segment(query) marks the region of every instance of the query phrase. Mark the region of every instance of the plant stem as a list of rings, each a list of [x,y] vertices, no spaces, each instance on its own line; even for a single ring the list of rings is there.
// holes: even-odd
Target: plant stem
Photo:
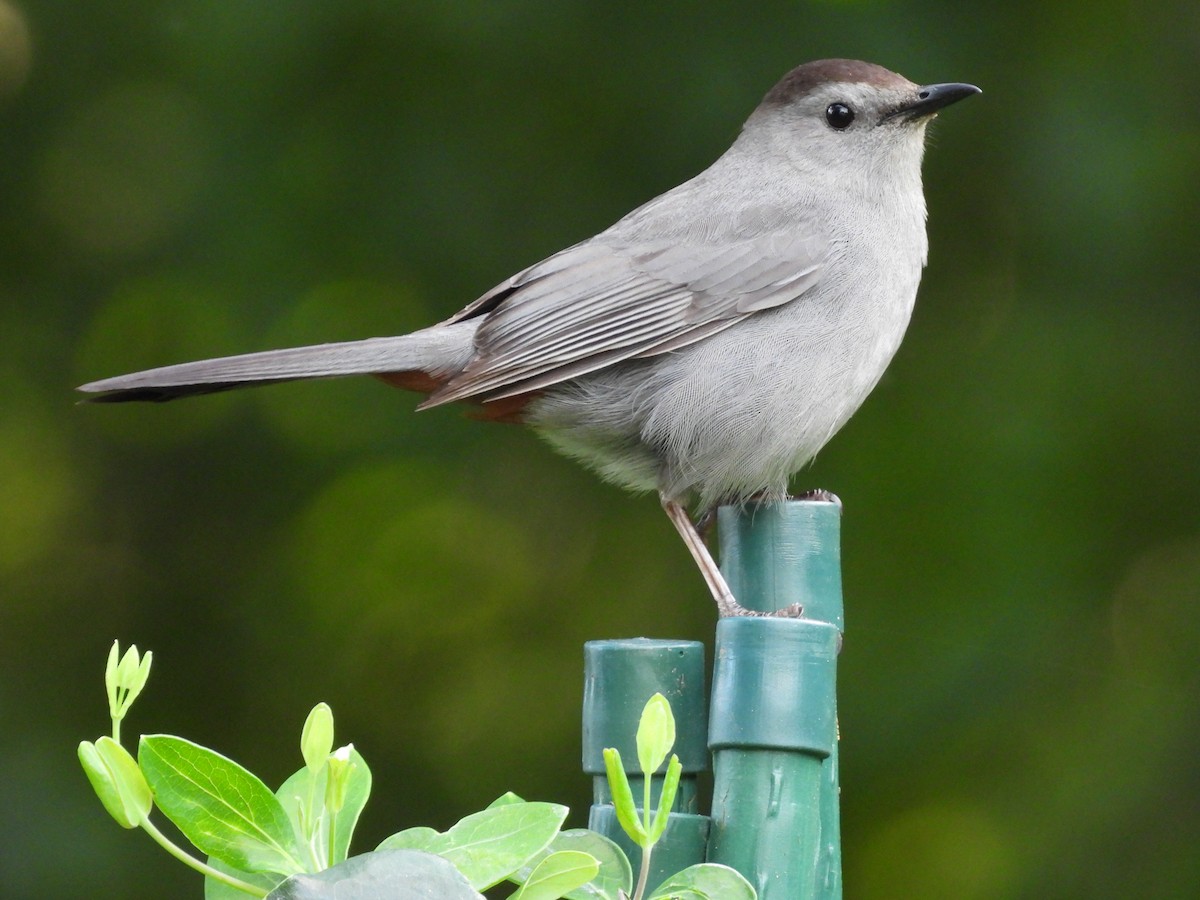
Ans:
[[[653,844],[642,848],[642,856],[637,886],[633,896],[631,900],[642,900],[646,890],[650,871],[650,861]]]
[[[651,773],[646,772],[643,776],[643,828],[648,834],[651,829],[651,794],[652,778]]]
[[[236,889],[258,897],[265,897],[269,891],[220,871],[195,858],[170,841],[150,820],[148,816],[144,816],[139,824],[157,843],[171,855],[194,870]]]
[[[307,805],[299,795],[295,796],[301,828],[304,835],[309,858],[313,866],[312,871],[319,871],[330,866],[331,862],[323,864],[318,854],[318,850],[320,826],[322,817],[315,815],[314,809],[315,803],[315,778],[310,778]]]
[[[335,841],[336,837],[335,828],[337,812],[332,810],[328,813],[328,859],[327,866],[334,866],[337,862],[335,851]]]
[[[313,867],[312,871],[317,872],[329,867],[330,863],[323,863],[318,850],[319,840],[317,836],[315,836],[306,842],[306,846],[309,852],[308,855]]]

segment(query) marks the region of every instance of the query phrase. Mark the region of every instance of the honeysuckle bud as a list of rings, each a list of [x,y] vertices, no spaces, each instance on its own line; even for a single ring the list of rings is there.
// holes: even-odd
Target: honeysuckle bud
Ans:
[[[105,680],[109,700],[110,716],[116,721],[122,719],[147,682],[152,662],[153,655],[151,651],[147,651],[144,657],[140,657],[136,645],[131,645],[121,657],[118,642],[114,641],[109,653],[106,667]]]
[[[307,768],[315,776],[325,766],[333,745],[334,726],[332,710],[327,704],[322,702],[314,706],[304,723],[301,739],[301,751]]]
[[[661,693],[656,693],[649,698],[643,709],[636,734],[636,743],[640,768],[647,778],[654,774],[665,760],[675,741],[676,733],[674,718],[669,703]]]
[[[353,750],[353,744],[349,744],[331,753],[327,758],[328,770],[325,804],[328,810],[335,813],[341,810],[345,803],[349,779],[356,765],[351,758]]]

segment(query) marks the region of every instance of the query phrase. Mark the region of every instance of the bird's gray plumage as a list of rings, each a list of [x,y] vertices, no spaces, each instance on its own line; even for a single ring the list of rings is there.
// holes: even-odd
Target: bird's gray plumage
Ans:
[[[621,225],[527,270],[502,287],[503,302],[485,317],[475,336],[476,353],[464,370],[431,395],[425,406],[482,395],[500,398],[543,388],[634,357],[653,356],[677,350],[728,327],[752,313],[792,301],[817,281],[826,249],[824,242],[810,235],[773,232],[739,240],[703,243],[692,239],[620,240]]]
[[[920,175],[924,127],[932,112],[975,89],[962,85],[918,86],[883,68],[854,61],[828,60],[801,66],[779,82],[750,117],[734,145],[705,172],[637,209],[601,233],[516,274],[443,323],[404,336],[265,352],[173,366],[93,382],[80,388],[102,400],[161,399],[264,383],[355,374],[420,373],[431,389],[423,407],[461,400],[527,399],[522,417],[557,446],[625,487],[657,490],[666,498],[694,497],[703,504],[785,493],[788,477],[810,459],[859,406],[896,352],[909,319],[926,254],[925,211]],[[853,123],[836,129],[827,116],[832,103],[854,111]]]

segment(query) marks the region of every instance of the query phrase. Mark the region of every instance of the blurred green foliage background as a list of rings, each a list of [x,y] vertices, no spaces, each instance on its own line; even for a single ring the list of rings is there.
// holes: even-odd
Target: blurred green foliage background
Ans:
[[[506,790],[569,803],[582,824],[590,792],[577,760],[583,641],[641,635],[710,640],[715,615],[700,580],[654,499],[623,496],[513,427],[475,425],[451,409],[413,415],[414,398],[365,380],[293,385],[156,407],[76,407],[73,385],[140,367],[275,346],[397,333],[444,317],[519,268],[590,234],[709,164],[776,78],[806,59],[844,55],[880,62],[919,82],[970,80],[986,90],[935,123],[926,166],[932,254],[910,336],[876,394],[795,487],[828,487],[843,497],[847,632],[840,681],[847,898],[1192,897],[1200,880],[1200,303],[1200,102],[1200,5],[1175,2],[685,2],[626,4],[588,0],[131,0],[104,4],[0,0],[0,761],[0,893],[5,897],[200,897],[200,880],[104,814],[75,762],[75,744],[107,730],[101,673],[113,637],[155,650],[155,672],[125,731],[171,731],[220,749],[276,784],[299,765],[298,731],[311,704],[325,699],[375,772],[375,794],[359,832],[360,850],[405,825],[445,826]]]

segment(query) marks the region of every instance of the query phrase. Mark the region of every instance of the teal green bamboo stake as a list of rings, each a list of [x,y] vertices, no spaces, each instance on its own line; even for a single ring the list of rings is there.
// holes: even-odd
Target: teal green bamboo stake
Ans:
[[[838,791],[835,676],[843,619],[840,564],[840,507],[834,502],[792,501],[776,504],[718,510],[722,570],[739,602],[749,609],[772,611],[798,602],[804,606],[803,618],[725,618],[718,623],[708,745],[713,752],[714,784],[708,859],[737,869],[757,888],[759,900],[837,900],[842,896]]]
[[[704,861],[709,825],[708,816],[698,814],[698,775],[708,769],[704,647],[699,642],[640,639],[592,641],[585,644],[585,684],[583,714],[583,769],[593,777],[593,801],[587,826],[613,840],[626,852],[636,874],[641,863],[641,852],[618,824],[605,772],[604,747],[618,748],[635,798],[643,798],[644,784],[639,768],[635,736],[645,702],[656,692],[663,694],[670,703],[676,722],[675,752],[682,763],[683,773],[667,828],[652,854],[649,884],[651,890],[670,875]],[[651,806],[657,807],[663,776],[658,775],[651,779]]]

